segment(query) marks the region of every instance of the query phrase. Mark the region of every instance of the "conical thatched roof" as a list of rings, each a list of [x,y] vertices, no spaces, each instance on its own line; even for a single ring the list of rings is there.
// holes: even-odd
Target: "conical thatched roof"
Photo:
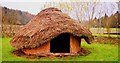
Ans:
[[[67,15],[63,13],[59,10],[56,8],[48,8],[44,10],[43,10],[39,13],[27,24],[21,29],[20,29],[18,33],[17,32],[11,41],[11,45],[17,49],[29,48],[33,48],[37,47],[46,42],[48,42],[48,41],[62,33],[69,33],[79,37],[84,36],[84,37],[87,42],[87,43],[91,43],[89,42],[93,39],[92,36],[91,32],[79,23],[74,20]]]

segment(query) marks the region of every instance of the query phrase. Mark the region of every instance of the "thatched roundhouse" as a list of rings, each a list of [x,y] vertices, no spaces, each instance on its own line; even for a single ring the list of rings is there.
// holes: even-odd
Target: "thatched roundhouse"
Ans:
[[[36,55],[46,53],[76,53],[80,51],[81,49],[81,38],[84,38],[87,43],[90,44],[93,39],[92,34],[91,32],[79,23],[77,22],[69,16],[66,14],[62,13],[62,11],[57,9],[58,8],[48,8],[43,10],[35,16],[32,20],[16,33],[11,41],[11,45],[17,49],[20,49],[26,54]]]

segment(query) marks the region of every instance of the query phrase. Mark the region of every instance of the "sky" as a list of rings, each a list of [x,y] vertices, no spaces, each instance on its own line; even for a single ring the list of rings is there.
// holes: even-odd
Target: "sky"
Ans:
[[[52,2],[50,1],[59,2],[72,2],[70,1],[75,2],[116,2],[120,1],[120,0],[1,0],[1,2]]]
[[[1,6],[5,7],[3,6],[10,8],[10,9],[14,9],[28,12],[32,14],[36,14],[35,15],[40,12],[43,8],[43,6],[45,3],[46,2],[53,2],[53,1],[57,2],[60,0],[54,1],[56,0],[45,0],[39,1],[41,0],[34,0],[36,1],[32,0],[28,0],[30,1],[26,0],[25,1],[19,0],[20,1],[12,0],[3,0],[1,4]],[[101,10],[99,9],[103,9],[105,13],[106,11],[109,16],[110,16],[110,15],[115,13],[118,9],[117,7],[119,7],[114,3],[113,3],[115,7],[114,9],[111,8],[110,3],[113,2],[117,2],[117,0],[105,0],[106,1],[106,5],[105,3],[102,8],[100,8],[98,7],[96,11]],[[75,12],[74,10],[70,15],[74,18],[77,18],[74,16],[74,12]],[[107,7],[109,10],[108,12],[105,10]],[[66,0],[65,2],[70,2],[70,0]],[[97,14],[98,13],[96,13],[94,17],[96,16],[97,17],[98,17]],[[100,0],[102,1],[100,2],[104,2],[104,0]],[[59,1],[63,1],[65,0],[61,0]],[[111,12],[109,12],[109,11],[113,11]],[[76,0],[78,1],[80,0]],[[91,1],[92,0],[90,0],[90,1]],[[104,13],[103,14],[104,16]]]
[[[32,14],[36,14],[39,13],[39,12],[43,6],[44,3],[42,2],[4,2],[1,4],[4,8],[4,6],[10,8],[10,9],[14,9],[28,12]]]

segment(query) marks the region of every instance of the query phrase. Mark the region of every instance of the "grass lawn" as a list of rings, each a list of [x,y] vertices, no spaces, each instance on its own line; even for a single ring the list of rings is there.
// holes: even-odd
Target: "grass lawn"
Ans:
[[[0,63],[2,60],[2,39],[0,37]]]
[[[118,61],[118,45],[104,44],[102,44],[94,43],[90,45],[83,41],[82,43],[82,47],[87,49],[91,51],[91,53],[89,55],[85,56],[78,56],[70,57],[58,58],[60,57],[54,58],[46,58],[32,59],[28,59],[20,57],[18,57],[10,53],[15,49],[12,47],[11,46],[9,40],[10,42],[10,38],[3,38],[2,41],[2,61],[59,61],[57,60],[62,61],[66,60],[73,61]]]

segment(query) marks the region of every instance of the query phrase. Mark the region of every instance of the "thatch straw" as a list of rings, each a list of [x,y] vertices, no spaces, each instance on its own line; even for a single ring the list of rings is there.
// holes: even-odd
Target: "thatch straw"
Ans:
[[[56,8],[48,8],[44,10],[39,13],[27,24],[21,29],[20,28],[19,32],[17,32],[11,41],[11,45],[17,49],[29,48],[33,48],[37,47],[46,42],[48,42],[48,41],[62,33],[69,33],[79,37],[83,36],[82,37],[88,42],[86,43],[90,43],[93,38],[92,35],[92,33],[87,29],[79,23],[74,20],[67,15],[63,13],[59,10]]]

